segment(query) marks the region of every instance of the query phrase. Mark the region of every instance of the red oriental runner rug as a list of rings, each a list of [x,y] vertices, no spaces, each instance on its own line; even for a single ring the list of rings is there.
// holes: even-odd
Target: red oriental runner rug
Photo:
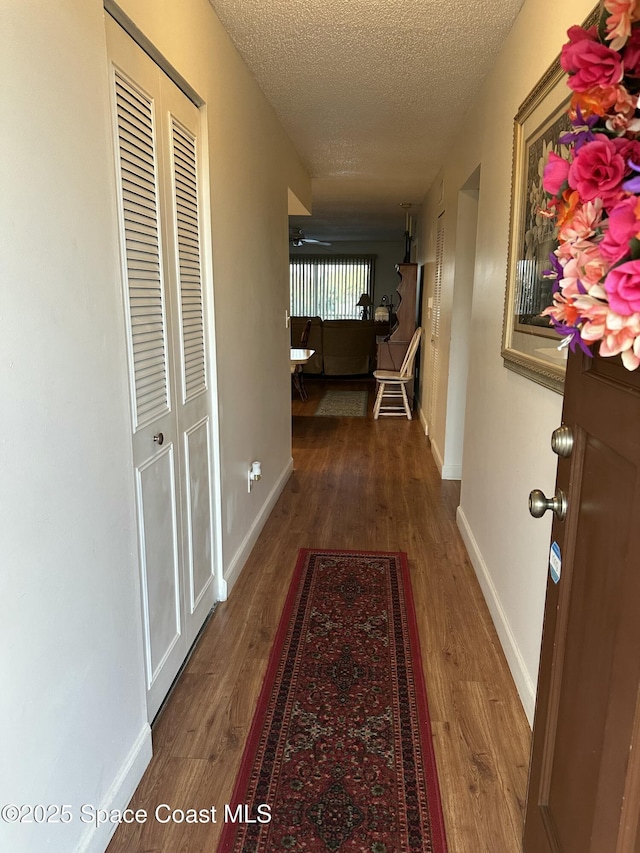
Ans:
[[[218,853],[274,853],[280,851],[359,853],[446,853],[446,844],[406,554],[395,553],[301,550],[270,658],[265,679],[231,803],[227,805]]]

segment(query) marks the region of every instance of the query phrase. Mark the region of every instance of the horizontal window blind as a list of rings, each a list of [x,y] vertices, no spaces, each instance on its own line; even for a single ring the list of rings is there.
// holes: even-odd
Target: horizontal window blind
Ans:
[[[368,256],[330,257],[300,256],[290,258],[291,315],[296,316],[320,316],[323,320],[340,319],[359,319],[363,310],[356,305],[362,294],[373,295],[375,258]]]

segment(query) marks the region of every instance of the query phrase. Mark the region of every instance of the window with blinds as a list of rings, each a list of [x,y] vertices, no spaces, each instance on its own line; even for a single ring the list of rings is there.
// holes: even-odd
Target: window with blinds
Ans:
[[[375,259],[369,256],[353,257],[300,256],[290,258],[290,286],[291,296],[290,311],[293,316],[320,316],[323,320],[360,318],[362,310],[357,304],[362,294],[367,294],[373,298]]]

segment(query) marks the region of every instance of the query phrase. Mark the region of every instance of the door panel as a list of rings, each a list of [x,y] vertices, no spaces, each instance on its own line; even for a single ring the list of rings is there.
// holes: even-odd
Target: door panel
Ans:
[[[525,853],[632,853],[637,847],[640,765],[637,759],[638,699],[640,680],[640,375],[630,374],[612,360],[570,355],[567,373],[563,422],[573,430],[574,448],[570,458],[559,461],[557,484],[568,496],[569,507],[566,522],[554,521],[552,538],[561,546],[562,566],[559,584],[548,580],[545,618],[524,841]]]
[[[214,551],[212,518],[213,492],[210,444],[211,426],[211,391],[207,368],[207,344],[205,332],[205,296],[202,277],[200,196],[198,135],[200,119],[199,110],[165,77],[162,93],[168,156],[164,188],[167,200],[166,235],[167,269],[171,282],[172,344],[175,359],[174,384],[175,408],[181,444],[180,500],[182,508],[183,583],[185,599],[185,628],[187,647],[191,646],[214,602]]]
[[[205,418],[185,433],[186,481],[188,485],[188,490],[189,572],[189,605],[191,614],[196,610],[211,581],[210,567],[212,559],[211,525],[210,521],[212,512],[211,499],[211,487],[209,474],[211,463],[209,435],[209,419]]]
[[[137,469],[138,501],[141,522],[140,529],[143,585],[144,589],[146,644],[148,655],[148,688],[153,685],[173,652],[180,655],[181,650],[176,648],[180,641],[182,631],[179,554],[179,543],[178,539],[174,455],[172,446],[168,446]]]

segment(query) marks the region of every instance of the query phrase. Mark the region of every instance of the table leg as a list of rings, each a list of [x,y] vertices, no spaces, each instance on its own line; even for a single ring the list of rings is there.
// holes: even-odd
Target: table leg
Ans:
[[[301,399],[304,403],[308,399],[306,390],[304,386],[303,374],[301,370],[296,369],[292,375],[294,385]]]

